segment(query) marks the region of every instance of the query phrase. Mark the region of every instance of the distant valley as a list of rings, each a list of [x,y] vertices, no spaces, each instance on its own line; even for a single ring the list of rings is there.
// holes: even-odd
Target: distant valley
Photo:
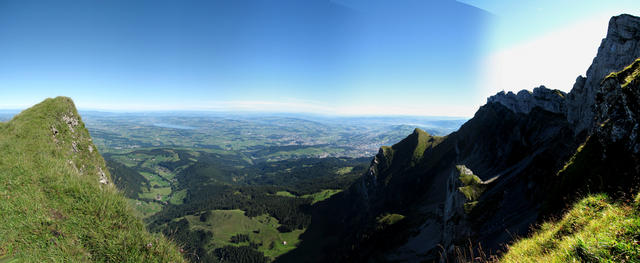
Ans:
[[[85,121],[99,148],[106,153],[125,152],[134,149],[161,147],[200,149],[215,152],[237,152],[252,160],[271,161],[310,157],[362,157],[374,155],[380,146],[392,144],[403,138],[417,127],[435,135],[445,135],[458,129],[468,119],[445,117],[329,117],[309,115],[283,114],[276,115],[256,114],[188,113],[113,113],[87,111],[82,113]]]
[[[444,135],[456,129],[466,120],[457,118],[415,117],[326,117],[308,116],[195,113],[159,113],[135,114],[92,112],[84,112],[83,117],[96,145],[104,157],[115,185],[122,190],[140,218],[144,218],[151,230],[163,233],[191,252],[187,257],[197,261],[231,260],[234,255],[247,256],[242,262],[270,261],[296,247],[300,236],[310,223],[312,206],[344,190],[366,171],[372,157],[381,145],[389,145],[403,138],[418,126],[435,134]]]

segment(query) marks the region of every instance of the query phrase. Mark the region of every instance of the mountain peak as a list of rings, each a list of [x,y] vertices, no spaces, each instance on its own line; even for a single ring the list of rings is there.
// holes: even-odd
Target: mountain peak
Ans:
[[[133,216],[126,200],[110,182],[104,160],[95,146],[71,99],[64,96],[46,100],[16,115],[10,122],[0,123],[0,198],[0,211],[4,222],[0,226],[0,258],[30,262],[57,261],[84,262],[88,261],[109,262],[133,261],[138,262],[183,262],[182,257],[175,246],[163,237],[148,233],[140,220]]]
[[[612,72],[616,72],[621,70],[626,66],[630,64],[640,56],[640,18],[626,14],[612,17],[609,22],[607,36],[603,39],[592,64],[587,71],[586,77],[579,76],[571,91],[567,96],[567,118],[576,128],[576,133],[580,133],[592,127],[595,122],[595,115],[593,110],[595,106],[595,97],[600,88],[600,85],[604,78]]]
[[[502,91],[487,99],[487,103],[498,103],[516,113],[529,113],[533,108],[538,107],[551,112],[565,114],[568,121],[574,125],[576,134],[583,133],[593,126],[595,119],[594,111],[596,95],[600,88],[601,83],[610,73],[620,71],[640,56],[640,17],[624,14],[610,18],[607,35],[602,41],[597,54],[587,72],[586,77],[578,76],[572,90],[567,94],[558,90],[550,90],[543,86],[536,88],[531,92],[523,90],[516,94]]]
[[[610,39],[629,40],[637,40],[640,35],[640,31],[637,30],[640,28],[640,18],[632,15],[626,14],[620,14],[622,15],[612,17],[609,22],[607,36],[606,38]]]
[[[415,128],[413,132],[412,133],[413,135],[422,136],[432,136],[429,133],[419,128]]]

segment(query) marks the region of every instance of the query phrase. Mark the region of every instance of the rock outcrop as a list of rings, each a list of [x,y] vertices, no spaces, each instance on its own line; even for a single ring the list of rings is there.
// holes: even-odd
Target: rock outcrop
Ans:
[[[635,155],[640,155],[640,65],[640,58],[631,65],[620,72],[612,74],[603,81],[601,89],[597,95],[595,108],[596,120],[598,124],[594,132],[598,137],[603,145],[608,145],[614,143],[621,144],[625,150]]]
[[[609,73],[621,70],[640,56],[640,18],[624,14],[610,19],[607,36],[603,39],[591,66],[587,70],[586,77],[578,76],[572,90],[567,94],[557,90],[549,90],[543,86],[536,88],[531,92],[523,90],[515,94],[511,92],[501,92],[487,99],[487,103],[497,102],[517,113],[529,113],[535,106],[551,112],[566,114],[568,121],[574,125],[576,134],[586,134],[595,122],[594,108],[596,103],[595,98],[600,88],[600,83]]]
[[[640,57],[640,17],[623,14],[623,15],[612,17],[609,23],[607,36],[602,42],[594,59],[592,64],[587,71],[586,77],[578,77],[574,86],[567,96],[567,117],[570,122],[576,126],[576,133],[588,132],[595,122],[595,117],[594,110],[596,93],[599,91],[601,82],[606,76],[612,72],[619,71],[624,67],[632,63],[636,58]]]
[[[566,113],[566,104],[565,99],[566,93],[558,90],[553,90],[549,89],[544,86],[539,86],[541,87],[534,88],[532,92],[525,90],[523,90],[515,94],[511,91],[506,93],[503,91],[487,99],[487,103],[499,103],[516,113],[521,113],[528,114],[535,107],[539,107],[545,110],[556,113]]]
[[[556,179],[548,192],[549,196],[545,202],[545,209],[551,211],[564,202],[578,199],[581,193],[594,193],[605,192],[611,197],[618,197],[622,194],[636,192],[640,187],[640,140],[639,136],[640,114],[640,66],[640,59],[621,71],[612,73],[602,82],[597,94],[594,107],[595,122],[588,137],[558,174]]]

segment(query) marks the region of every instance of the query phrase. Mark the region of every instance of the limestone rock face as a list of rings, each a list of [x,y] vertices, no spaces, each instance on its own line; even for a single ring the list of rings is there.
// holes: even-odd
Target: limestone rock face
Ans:
[[[522,113],[527,114],[535,107],[539,107],[545,110],[555,113],[566,113],[566,106],[565,99],[566,93],[558,90],[553,90],[549,89],[544,86],[541,86],[534,89],[533,92],[523,90],[515,94],[511,92],[506,93],[503,91],[487,99],[487,103],[499,103],[516,113]]]
[[[596,104],[595,109],[597,125],[593,132],[598,135],[601,144],[605,147],[612,144],[620,144],[627,151],[634,155],[638,155],[640,151],[640,77],[637,76],[640,71],[640,60],[636,60],[630,67],[604,80],[601,88],[596,97]],[[620,83],[626,78],[632,79],[627,83]],[[636,78],[630,77],[635,74]]]
[[[567,97],[567,118],[576,128],[576,133],[587,131],[594,124],[595,120],[594,107],[596,94],[599,90],[600,84],[605,77],[612,72],[619,71],[633,62],[636,58],[640,57],[640,18],[625,14],[623,15],[612,17],[609,23],[607,37],[602,41],[597,54],[587,72],[586,77],[578,77],[573,88]]]
[[[596,103],[595,98],[600,88],[601,83],[608,74],[622,70],[626,66],[632,63],[636,58],[640,57],[640,17],[623,14],[619,16],[612,17],[609,23],[607,36],[602,41],[597,54],[587,72],[586,77],[582,76],[577,77],[576,81],[571,91],[567,94],[560,91],[547,89],[543,86],[536,88],[531,92],[524,90],[515,94],[511,92],[501,92],[489,98],[488,103],[495,102],[500,103],[514,112],[528,114],[535,106],[551,112],[565,114],[569,122],[574,125],[576,134],[587,132],[595,125],[596,117],[594,112]]]

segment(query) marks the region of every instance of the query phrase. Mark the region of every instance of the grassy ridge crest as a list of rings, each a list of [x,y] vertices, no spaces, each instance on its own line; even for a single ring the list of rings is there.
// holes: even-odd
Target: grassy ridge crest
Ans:
[[[48,99],[16,115],[11,121],[0,124],[0,220],[0,258],[27,262],[184,262],[177,246],[160,235],[153,235],[147,232],[142,222],[134,216],[124,197],[112,184],[103,159],[100,155],[70,98],[59,97]]]

